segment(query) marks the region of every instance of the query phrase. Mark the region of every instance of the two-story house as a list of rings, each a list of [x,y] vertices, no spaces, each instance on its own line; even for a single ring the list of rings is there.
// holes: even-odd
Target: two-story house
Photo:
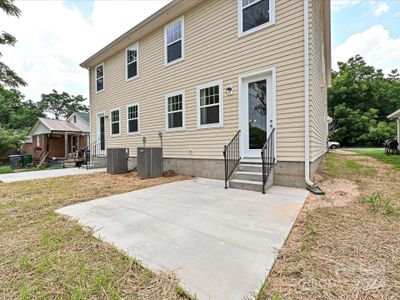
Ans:
[[[327,88],[330,84],[331,51],[330,38],[330,0],[174,0],[169,4],[140,23],[83,62],[81,66],[89,70],[90,98],[91,140],[98,142],[101,149],[116,147],[128,147],[132,156],[136,156],[136,147],[143,146],[144,138],[147,146],[163,146],[164,169],[173,169],[177,172],[201,177],[224,178],[226,167],[223,154],[224,147],[232,141],[237,149],[229,149],[234,158],[240,157],[243,164],[260,164],[262,150],[268,138],[273,139],[268,147],[275,159],[274,184],[289,186],[301,186],[312,185],[313,176],[327,148]],[[260,169],[248,169],[244,166],[241,173],[243,182],[259,178]],[[241,180],[240,174],[235,178]]]

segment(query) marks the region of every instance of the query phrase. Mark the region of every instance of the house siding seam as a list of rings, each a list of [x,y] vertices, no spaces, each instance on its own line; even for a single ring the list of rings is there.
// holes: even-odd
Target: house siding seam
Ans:
[[[97,129],[96,114],[103,111],[108,115],[111,108],[121,107],[121,136],[110,137],[110,127],[107,121],[105,128],[106,148],[125,146],[130,148],[130,153],[136,154],[136,147],[142,146],[142,138],[147,137],[146,146],[160,146],[159,131],[163,132],[164,156],[169,158],[214,159],[223,159],[222,153],[223,145],[228,143],[239,128],[238,105],[238,78],[240,74],[268,67],[276,67],[276,93],[277,157],[278,161],[304,161],[304,31],[303,0],[276,0],[275,25],[240,38],[238,38],[237,1],[211,0],[202,3],[185,13],[185,57],[183,61],[167,67],[164,66],[164,26],[160,27],[139,41],[140,53],[139,77],[130,81],[125,81],[125,50],[120,51],[105,60],[104,72],[105,90],[99,93],[95,92],[94,67],[90,71],[91,129],[91,140],[95,141]],[[224,94],[224,126],[219,128],[205,129],[198,129],[196,118],[196,85],[222,79],[225,88],[232,83],[234,91],[232,95]],[[165,95],[178,90],[186,90],[186,129],[178,132],[165,132]],[[140,104],[140,134],[132,136],[126,134],[127,119],[125,106],[134,102]],[[313,141],[318,141],[313,134]],[[320,123],[316,122],[312,129]]]
[[[327,111],[327,93],[326,76],[330,76],[330,74],[325,74],[324,53],[323,49],[324,41],[324,30],[322,8],[323,2],[328,0],[309,0],[309,32],[310,30],[309,41],[310,52],[309,62],[310,80],[309,78],[310,98],[310,161],[314,161],[316,160],[327,151],[327,138],[328,134]]]

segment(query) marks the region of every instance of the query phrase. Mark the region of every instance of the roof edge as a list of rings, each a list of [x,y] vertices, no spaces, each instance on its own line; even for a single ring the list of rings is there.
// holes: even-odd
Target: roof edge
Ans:
[[[396,118],[400,118],[400,109],[387,116],[388,119]]]
[[[83,62],[79,65],[83,68],[90,68],[89,63],[100,55],[106,53],[110,49],[129,37],[131,35],[141,29],[146,27],[149,24],[160,16],[169,11],[176,6],[184,2],[186,0],[174,0],[169,3],[151,15],[129,30],[117,38],[97,52],[88,58]],[[192,0],[191,0],[193,2],[197,2]]]

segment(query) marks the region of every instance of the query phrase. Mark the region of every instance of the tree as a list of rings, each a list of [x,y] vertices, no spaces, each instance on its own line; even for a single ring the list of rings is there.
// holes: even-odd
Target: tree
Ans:
[[[332,71],[332,86],[328,92],[328,107],[329,115],[333,116],[335,127],[329,138],[339,141],[342,144],[348,146],[372,146],[381,145],[384,140],[388,138],[393,138],[396,134],[394,130],[394,123],[386,119],[387,115],[400,108],[400,76],[397,70],[393,70],[387,76],[380,70],[368,65],[360,55],[356,55],[344,63],[338,62],[339,72]]]
[[[23,79],[16,74],[16,72],[9,68],[5,63],[0,61],[0,87],[9,86],[7,87],[15,88],[21,86],[26,86],[27,84]],[[14,0],[0,0],[0,7],[7,15],[11,16],[20,17],[21,11],[13,4]],[[0,35],[0,45],[4,45],[15,46],[16,41],[15,37],[8,33],[3,31]],[[2,56],[1,51],[0,53],[0,59]]]
[[[23,132],[11,129],[8,129],[0,125],[0,155],[4,154],[7,150],[18,148],[22,140],[24,140],[26,137],[27,132],[25,131]]]
[[[14,89],[10,89],[10,90],[0,87],[0,126],[10,129],[20,130],[24,130],[31,127],[36,122],[38,117],[43,117],[44,115],[42,110],[35,103],[30,100],[28,101],[24,101],[24,96],[18,90]]]
[[[87,100],[81,95],[76,96],[70,95],[65,92],[59,93],[54,89],[53,92],[49,94],[41,94],[41,100],[38,104],[39,108],[49,113],[53,114],[56,119],[61,119],[59,118],[65,119],[74,112],[79,111],[88,111],[88,108],[83,102]]]

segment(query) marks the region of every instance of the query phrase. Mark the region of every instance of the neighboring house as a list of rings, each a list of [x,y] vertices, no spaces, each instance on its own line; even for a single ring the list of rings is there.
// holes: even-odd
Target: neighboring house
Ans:
[[[88,146],[89,142],[89,130],[90,126],[88,121],[89,117],[88,113],[73,113],[66,121],[42,118],[39,118],[35,125],[32,128],[29,134],[32,139],[32,143],[33,147],[23,146],[22,151],[28,154],[32,154],[35,159],[39,159],[48,153],[48,157],[54,159],[65,159],[71,156],[78,156],[78,151]]]
[[[400,148],[400,109],[396,111],[388,116],[389,119],[392,119],[397,120],[397,138],[399,146],[399,150]]]
[[[331,56],[330,23],[330,0],[231,0],[175,0],[109,44],[80,65],[90,72],[91,141],[97,141],[102,149],[117,147],[129,147],[131,155],[136,156],[136,147],[142,146],[144,136],[147,146],[163,146],[164,169],[173,169],[179,173],[212,178],[224,178],[224,165],[223,150],[240,129],[240,156],[244,162],[259,162],[263,145],[274,127],[276,165],[274,169],[274,184],[293,186],[303,186],[310,185],[315,172],[327,148],[327,88],[330,84]]]

